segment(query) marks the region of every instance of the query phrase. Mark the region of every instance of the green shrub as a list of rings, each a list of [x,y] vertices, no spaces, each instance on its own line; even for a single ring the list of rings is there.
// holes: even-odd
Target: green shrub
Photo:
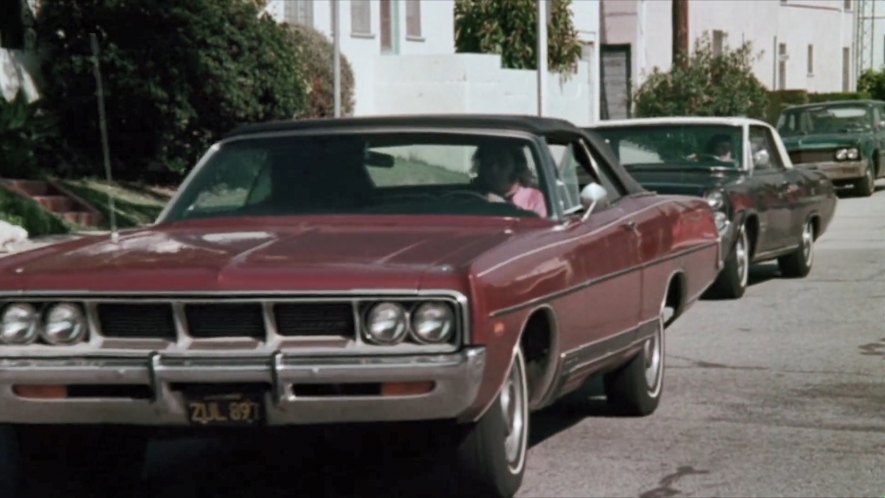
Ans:
[[[60,118],[61,131],[72,149],[82,153],[93,174],[102,159],[89,33],[97,33],[102,52],[100,59],[104,82],[112,163],[115,177],[170,182],[178,179],[221,134],[242,123],[290,118],[304,109],[304,84],[300,63],[286,30],[266,15],[260,16],[256,3],[239,0],[43,0],[37,22],[40,46],[45,49],[44,69],[47,99]]]
[[[455,44],[457,52],[501,54],[503,67],[517,69],[536,69],[537,20],[537,4],[535,0],[455,0]],[[581,47],[569,8],[572,0],[554,0],[547,5],[552,9],[548,23],[548,66],[550,70],[562,73],[574,72],[581,55]]]
[[[71,228],[62,221],[41,208],[36,202],[0,187],[0,218],[13,224],[21,226],[27,230],[30,237],[63,233],[69,232]]]
[[[711,38],[707,32],[695,42],[694,51],[684,65],[674,65],[670,71],[663,72],[656,68],[635,94],[636,115],[640,117],[665,116],[744,116],[756,118],[764,118],[768,98],[766,89],[755,77],[752,70],[753,54],[751,45],[748,41],[735,50],[724,46],[722,55],[717,56],[713,54]]]
[[[879,71],[868,69],[863,72],[860,77],[858,83],[858,92],[860,92],[870,96],[870,98],[878,100],[885,100],[885,70]]]
[[[768,92],[768,103],[766,109],[766,121],[773,125],[776,124],[778,118],[781,112],[787,107],[791,105],[799,105],[808,103],[809,99],[809,93],[805,90],[795,89],[793,90],[777,90]]]
[[[303,66],[303,74],[306,84],[306,105],[300,116],[314,118],[334,117],[334,70],[333,66],[334,52],[334,47],[331,41],[320,32],[308,26],[297,24],[289,26],[293,44],[298,51],[298,56]],[[341,84],[341,115],[352,115],[354,106],[353,94],[354,90],[354,77],[350,64],[342,53],[340,66]]]
[[[36,103],[28,103],[23,93],[19,92],[12,101],[8,102],[0,96],[0,177],[15,178],[39,178],[47,165],[45,161],[49,156],[48,152],[50,145],[57,137],[54,120]]]

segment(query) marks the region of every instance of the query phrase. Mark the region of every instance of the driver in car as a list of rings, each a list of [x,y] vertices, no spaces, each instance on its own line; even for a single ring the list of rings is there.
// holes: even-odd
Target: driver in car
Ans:
[[[735,158],[733,156],[730,136],[723,134],[713,135],[709,141],[707,149],[709,154],[719,161],[726,162],[734,162]]]
[[[509,202],[522,209],[532,211],[542,217],[546,217],[547,213],[543,193],[535,187],[534,178],[527,164],[525,156],[520,148],[503,144],[485,144],[478,147],[473,156],[473,170],[475,174],[474,185],[486,194],[487,199],[492,202]]]

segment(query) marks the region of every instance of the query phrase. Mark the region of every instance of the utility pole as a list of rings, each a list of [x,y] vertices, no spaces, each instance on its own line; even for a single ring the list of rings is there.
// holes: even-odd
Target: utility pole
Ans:
[[[547,0],[537,0],[537,37],[536,56],[537,68],[536,72],[537,76],[537,110],[538,116],[544,116],[544,103],[546,91],[546,81],[548,60],[547,55],[547,10],[550,6],[547,5]]]
[[[341,82],[340,59],[340,14],[338,1],[334,0],[331,4],[332,9],[333,27],[333,81],[334,103],[334,117],[337,118],[341,117]]]
[[[683,66],[686,62],[689,50],[688,19],[688,0],[672,0],[672,56],[674,65]]]

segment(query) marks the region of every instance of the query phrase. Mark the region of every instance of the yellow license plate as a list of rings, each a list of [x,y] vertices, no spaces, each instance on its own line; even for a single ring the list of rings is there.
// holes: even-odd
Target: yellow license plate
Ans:
[[[253,393],[237,392],[239,393],[208,394],[191,393],[185,396],[188,413],[188,420],[192,425],[203,426],[252,426],[264,424],[265,412],[263,393],[257,392]]]

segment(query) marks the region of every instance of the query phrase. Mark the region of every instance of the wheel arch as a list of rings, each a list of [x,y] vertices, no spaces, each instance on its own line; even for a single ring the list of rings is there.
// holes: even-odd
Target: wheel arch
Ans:
[[[537,407],[541,405],[554,385],[559,364],[558,359],[559,343],[558,324],[555,311],[549,304],[545,303],[532,308],[526,315],[514,348],[514,357],[516,347],[521,347],[523,351],[529,395],[529,407]]]
[[[684,271],[680,268],[671,273],[668,279],[667,285],[663,302],[664,307],[669,307],[673,309],[673,313],[664,323],[665,328],[674,322],[682,313],[685,309],[687,298],[687,280]]]

